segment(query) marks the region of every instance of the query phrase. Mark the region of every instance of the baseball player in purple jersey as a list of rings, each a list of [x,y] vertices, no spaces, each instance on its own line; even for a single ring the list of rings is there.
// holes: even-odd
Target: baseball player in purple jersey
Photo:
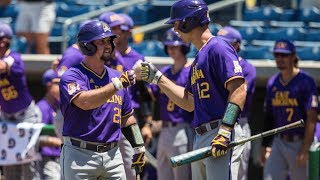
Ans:
[[[320,123],[319,120],[316,126],[315,135],[315,136],[318,142],[320,142]]]
[[[193,118],[193,113],[188,112],[177,106],[164,94],[163,94],[157,85],[153,85],[152,90],[156,99],[159,103],[160,119],[162,122],[162,126],[159,137],[157,152],[157,180],[186,180],[191,179],[191,168],[190,164],[175,168],[170,167],[170,157],[185,153],[191,150],[193,135],[190,125]],[[175,33],[172,28],[165,32],[163,44],[166,52],[174,61],[174,64],[163,67],[160,71],[170,80],[174,81],[177,85],[182,86],[186,85],[191,64],[187,62],[186,54],[190,51],[190,44],[183,43],[181,39],[178,36],[176,32]]]
[[[185,87],[177,85],[161,73],[154,65],[149,62],[141,63],[141,78],[153,84],[157,84],[164,93],[176,104],[189,112],[194,111],[194,116],[192,125],[196,133],[193,144],[193,150],[212,145],[212,157],[195,162],[191,164],[192,170],[192,179],[196,180],[207,179],[237,179],[241,154],[243,150],[243,146],[238,146],[232,149],[233,153],[227,147],[231,140],[238,139],[242,136],[242,129],[236,122],[245,102],[246,91],[242,69],[239,63],[237,53],[230,44],[218,37],[214,37],[208,28],[210,20],[208,13],[208,6],[201,0],[181,0],[174,3],[171,8],[171,18],[165,23],[173,25],[175,30],[184,42],[192,42],[198,50],[196,57],[192,64],[187,83]]]
[[[57,67],[57,71],[59,76],[61,76],[66,70],[74,65],[79,64],[84,60],[84,56],[79,49],[78,45],[75,43],[66,49],[62,55],[62,56]]]
[[[286,40],[279,40],[275,42],[273,51],[277,67],[280,71],[268,80],[266,97],[265,98],[265,108],[266,116],[264,126],[266,131],[267,130],[280,127],[304,118],[306,124],[304,128],[298,128],[286,131],[275,136],[271,146],[269,138],[263,139],[263,146],[261,150],[261,161],[264,166],[264,179],[286,179],[287,174],[290,173],[290,179],[307,179],[306,162],[308,158],[308,150],[313,140],[317,118],[317,110],[318,106],[316,85],[314,80],[305,72],[298,68],[298,57],[297,57],[294,44],[290,41]],[[268,153],[270,154],[268,158]]]
[[[60,159],[62,174],[65,179],[126,179],[122,157],[118,147],[118,143],[122,136],[121,131],[133,147],[134,151],[132,167],[140,174],[145,163],[144,158],[145,146],[139,128],[132,115],[133,111],[131,106],[131,102],[126,88],[135,83],[135,77],[133,71],[128,71],[121,73],[104,65],[106,60],[112,53],[115,47],[113,40],[117,37],[112,33],[110,28],[106,23],[99,21],[91,21],[80,28],[78,35],[78,44],[82,53],[85,55],[84,61],[78,65],[69,68],[62,76],[60,82],[60,90],[61,110],[64,117],[63,135],[64,145],[63,145]]]
[[[136,82],[136,84],[129,88],[130,93],[133,107],[135,111],[135,116],[138,120],[142,127],[142,133],[145,138],[146,144],[149,144],[152,138],[151,127],[152,117],[151,102],[151,98],[149,93],[148,88],[145,82],[140,80]],[[132,30],[134,26],[133,21],[131,17],[125,14],[118,14],[121,24],[117,26],[112,27],[112,31],[120,37],[116,43],[117,44],[116,48],[121,54],[123,58],[124,62],[124,68],[127,70],[132,69],[137,62],[144,61],[144,56],[140,54],[135,50],[129,46],[129,40],[132,36]]]
[[[62,143],[61,139],[55,136],[50,136],[40,135],[40,146],[41,150],[42,158],[40,170],[41,174],[41,179],[61,180],[61,174],[59,162],[59,158],[61,149],[60,147]],[[42,123],[49,124],[54,124],[56,113],[59,108],[59,98],[60,100],[59,91],[59,83],[60,79],[55,71],[49,68],[43,75],[42,79],[42,83],[46,88],[46,94],[37,104],[40,109],[42,113]]]
[[[25,74],[25,69],[24,64],[19,53],[14,52],[9,49],[12,36],[13,36],[12,30],[10,26],[6,24],[0,23],[0,88],[1,92],[0,99],[0,104],[1,108],[0,113],[0,121],[8,121],[17,123],[22,122],[41,123],[41,113],[39,109],[35,104],[33,98],[29,92],[27,85]],[[38,179],[39,175],[36,170],[36,166],[35,162],[21,165],[3,166],[3,173],[6,179]]]
[[[239,123],[241,126],[245,137],[250,137],[251,135],[251,130],[248,122],[249,112],[250,107],[252,103],[252,99],[254,94],[255,89],[255,85],[256,71],[255,67],[246,60],[241,57],[238,57],[239,62],[241,67],[242,67],[242,72],[244,76],[245,80],[247,84],[247,94],[245,104],[243,108],[243,110],[240,115]],[[237,52],[239,52],[241,43],[242,37],[239,31],[229,26],[226,26],[219,30],[217,34],[219,37],[225,40],[231,44]],[[244,150],[241,156],[240,166],[238,179],[241,180],[245,180],[247,179],[249,162],[251,147],[251,142],[247,142],[244,146]]]

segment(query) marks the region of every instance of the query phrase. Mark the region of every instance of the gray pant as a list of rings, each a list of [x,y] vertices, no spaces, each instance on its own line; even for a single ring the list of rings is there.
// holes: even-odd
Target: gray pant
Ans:
[[[302,140],[297,141],[293,142],[287,142],[283,140],[278,137],[275,137],[273,141],[272,148],[270,155],[266,162],[264,169],[264,179],[267,180],[284,180],[286,179],[289,172],[290,172],[290,179],[293,180],[301,180],[308,179],[307,175],[307,171],[306,167],[298,167],[296,163],[296,156],[302,144]]]
[[[29,163],[20,165],[3,166],[3,172],[5,179],[24,180],[35,180],[40,179],[39,166],[38,162],[31,162],[33,163]],[[13,121],[17,123],[24,122],[40,123],[42,119],[42,115],[40,110],[38,106],[36,106],[33,100],[30,105],[24,110],[13,114],[7,114],[1,111],[0,118],[2,120],[8,121],[9,118],[15,120]]]
[[[60,180],[61,178],[61,172],[59,160],[59,157],[48,157],[44,156],[42,159],[41,163],[40,161],[41,179],[44,180]]]
[[[131,168],[132,165],[133,149],[131,145],[127,139],[125,138],[123,134],[122,133],[122,137],[120,141],[119,142],[119,146],[122,157],[124,164],[125,171],[127,180],[135,180],[136,178],[136,174],[135,170]]]
[[[243,151],[244,147],[242,144],[233,148],[232,147],[232,151],[229,149],[226,155],[216,158],[209,157],[192,163],[192,180],[226,180],[228,179],[235,180],[238,178],[238,174],[240,163],[240,157]],[[195,135],[193,145],[193,149],[197,149],[205,147],[210,146],[212,140],[218,132],[219,127],[216,128],[201,135]],[[238,140],[244,137],[240,124],[236,124],[233,131],[233,135],[232,140]]]
[[[191,168],[190,164],[181,166],[180,167],[172,168],[170,161],[170,157],[182,154],[187,152],[191,150],[192,141],[193,135],[192,129],[191,129],[189,124],[185,123],[179,123],[177,126],[173,127],[162,128],[161,131],[158,142],[157,155],[157,176],[158,180],[186,180],[191,179]]]
[[[113,180],[126,180],[125,170],[124,169],[122,157],[120,151],[118,147],[115,147],[106,152],[101,153],[95,152],[78,147],[72,145],[69,137],[63,137],[64,143],[61,153],[60,157],[60,161],[61,171],[62,175],[65,180],[72,180],[76,179],[77,180],[81,179],[94,180],[102,180],[106,179]]]
[[[238,180],[247,180],[248,178],[248,168],[250,155],[251,147],[251,143],[250,141],[244,144],[244,149],[242,154],[240,158],[240,165],[239,169]],[[242,128],[243,133],[245,137],[246,138],[251,136],[251,130],[249,125],[248,122],[247,118],[240,118],[240,119],[239,123]]]

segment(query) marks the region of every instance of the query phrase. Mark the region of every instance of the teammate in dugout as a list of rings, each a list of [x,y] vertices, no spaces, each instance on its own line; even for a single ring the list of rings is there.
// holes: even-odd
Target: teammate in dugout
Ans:
[[[306,124],[304,128],[292,129],[275,136],[271,145],[271,138],[263,138],[263,146],[261,149],[260,161],[264,167],[264,179],[268,180],[275,179],[279,180],[286,179],[287,175],[290,174],[290,179],[308,179],[307,175],[306,164],[308,157],[308,150],[313,140],[317,118],[317,110],[318,106],[316,85],[314,79],[298,67],[298,57],[296,53],[294,44],[288,40],[279,40],[275,42],[273,51],[277,67],[280,72],[271,77],[268,81],[265,102],[265,110],[266,116],[264,124],[265,130],[268,130],[289,124],[290,123],[304,119]]]
[[[137,66],[136,73],[140,70],[142,79],[153,84],[157,84],[164,93],[176,104],[189,112],[194,111],[194,117],[192,123],[196,133],[193,144],[193,149],[198,149],[212,144],[212,157],[195,162],[191,164],[192,172],[192,179],[196,180],[209,179],[237,179],[238,175],[240,156],[243,150],[243,146],[237,146],[231,150],[227,148],[228,144],[235,139],[240,139],[243,134],[240,125],[237,123],[238,117],[245,103],[246,91],[242,69],[239,63],[237,54],[233,47],[221,38],[213,36],[208,28],[210,20],[207,5],[201,0],[181,0],[174,3],[171,8],[171,18],[165,23],[174,25],[174,30],[178,33],[184,42],[191,42],[198,50],[198,54],[192,64],[187,83],[185,87],[177,85],[165,76],[150,62],[141,63],[141,66]]]
[[[121,53],[127,49],[128,43],[128,39],[130,34],[129,30],[133,27],[133,22],[131,19],[130,25],[128,21],[118,14],[113,12],[106,12],[100,15],[99,20],[104,22],[108,24],[111,29],[112,33],[116,34],[119,37],[114,40],[116,49],[115,50],[117,57],[121,57],[121,63],[124,67],[124,70],[128,70],[132,69],[131,62],[133,59],[133,63],[142,57],[142,55],[136,54],[131,53],[131,57]],[[123,160],[126,174],[128,180],[132,180],[136,179],[136,172],[131,168],[132,164],[131,158],[133,153],[132,148],[130,144],[123,135],[119,145]],[[140,114],[140,104],[143,104],[145,102],[140,102],[138,98],[139,94],[144,95],[141,91],[139,92],[135,91],[137,84],[141,84],[142,81],[139,81],[128,89],[131,101],[134,111],[134,115],[139,125],[140,118],[145,118],[146,114]],[[143,127],[141,131],[147,146],[153,136],[150,129],[148,125],[148,129]],[[149,114],[150,118],[152,118],[150,109]]]
[[[10,45],[13,34],[11,27],[8,25],[0,22],[0,88],[1,92],[0,99],[0,121],[7,121],[15,123],[24,122],[36,123],[40,123],[42,118],[41,112],[37,105],[35,105],[33,98],[29,92],[27,85],[25,74],[25,69],[24,64],[19,53],[10,50]],[[27,164],[17,165],[3,166],[3,172],[5,179],[40,179],[39,174],[36,168],[36,162],[32,162]]]
[[[192,149],[193,132],[190,126],[193,117],[193,113],[188,112],[177,106],[166,95],[162,93],[158,86],[152,84],[152,91],[155,98],[159,103],[160,119],[162,122],[162,126],[159,137],[157,149],[157,180],[186,180],[191,179],[191,168],[190,164],[175,168],[172,168],[170,164],[170,157],[188,152]],[[163,44],[165,52],[174,60],[174,64],[163,67],[161,71],[163,74],[178,85],[185,86],[187,81],[191,63],[188,63],[186,55],[190,50],[190,44],[184,43],[175,31],[171,28],[165,32]]]
[[[60,161],[62,174],[65,179],[126,179],[122,157],[118,147],[118,143],[121,137],[121,131],[130,142],[134,150],[132,167],[139,173],[141,172],[145,163],[144,158],[145,146],[139,128],[132,114],[133,112],[129,95],[126,88],[135,83],[135,77],[133,71],[128,71],[121,73],[105,66],[105,56],[110,56],[114,49],[114,40],[117,36],[112,33],[110,27],[102,21],[91,21],[80,28],[78,35],[78,43],[81,51],[85,56],[84,61],[78,65],[72,67],[65,72],[61,78],[60,83],[61,110],[64,117],[63,137],[64,143],[62,149]]]
[[[250,115],[250,106],[251,106],[254,93],[255,89],[255,85],[256,71],[255,67],[246,60],[241,57],[239,57],[239,61],[240,65],[242,68],[244,77],[246,81],[247,85],[247,92],[246,101],[243,110],[240,115],[239,123],[241,126],[243,130],[243,132],[246,138],[251,136],[251,130],[248,121],[248,119]],[[242,37],[239,31],[232,27],[228,26],[227,26],[225,27],[224,27],[218,31],[217,35],[231,44],[235,49],[238,53],[240,50],[240,48]],[[238,180],[244,180],[248,179],[248,169],[251,147],[251,142],[248,142],[244,144],[244,150],[241,156]]]
[[[40,162],[40,169],[41,179],[61,180],[61,173],[60,169],[59,160],[61,149],[62,140],[58,137],[45,135],[40,135],[39,140],[40,147],[42,158]],[[41,100],[36,103],[40,109],[42,113],[42,123],[46,124],[51,125],[55,124],[55,120],[57,112],[59,109],[60,100],[59,91],[59,85],[60,79],[57,73],[53,69],[49,69],[44,72],[42,79],[42,83],[46,89],[46,94]]]

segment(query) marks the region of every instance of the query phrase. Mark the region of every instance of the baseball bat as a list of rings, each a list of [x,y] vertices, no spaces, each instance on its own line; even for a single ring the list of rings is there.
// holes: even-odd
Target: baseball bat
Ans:
[[[196,161],[212,156],[211,151],[211,146],[207,146],[207,147],[202,148],[186,153],[176,156],[170,158],[171,163],[172,167],[175,167],[190,163]],[[304,126],[304,122],[301,118],[301,120],[284,126],[280,127],[258,134],[254,135],[250,137],[241,139],[236,141],[233,141],[229,143],[228,148],[232,148],[238,145],[246,143],[246,142],[269,136],[282,132],[286,130]]]

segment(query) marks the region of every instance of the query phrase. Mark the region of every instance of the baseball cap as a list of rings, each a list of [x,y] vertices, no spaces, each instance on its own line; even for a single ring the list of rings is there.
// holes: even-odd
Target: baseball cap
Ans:
[[[123,18],[114,12],[106,12],[104,13],[99,16],[99,20],[104,22],[109,25],[110,28],[123,24],[124,20]]]
[[[242,38],[242,37],[239,31],[234,28],[229,26],[226,26],[224,27],[218,31],[217,35],[221,38],[225,40],[230,43],[239,42],[241,42]]]
[[[293,43],[291,41],[282,39],[281,40],[277,40],[275,43],[273,50],[274,53],[279,53],[290,54],[295,52],[295,47]]]
[[[49,69],[45,71],[42,77],[42,84],[45,85],[50,82],[60,82],[60,78],[57,73],[53,70],[51,69]]]
[[[123,22],[120,26],[121,29],[125,31],[127,31],[133,28],[134,27],[134,23],[132,19],[129,15],[121,13],[119,14],[118,15],[122,18]]]
[[[4,23],[0,23],[0,37],[5,37],[11,39],[13,35],[13,33],[12,29],[9,25]]]

